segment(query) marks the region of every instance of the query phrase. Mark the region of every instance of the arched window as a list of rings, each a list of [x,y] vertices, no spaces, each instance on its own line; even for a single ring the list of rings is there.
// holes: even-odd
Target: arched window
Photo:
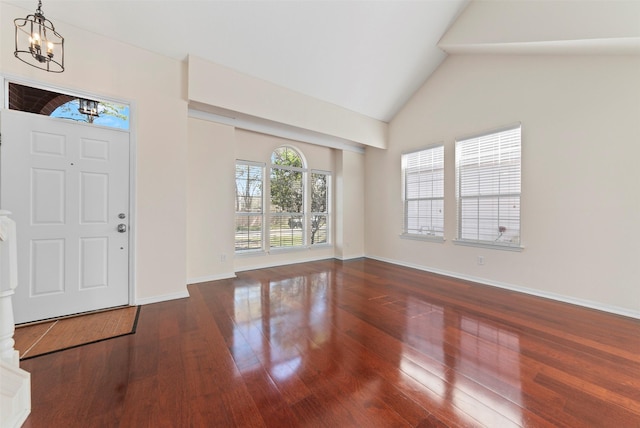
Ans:
[[[237,254],[283,248],[293,249],[330,243],[330,206],[331,172],[309,169],[301,152],[291,146],[280,146],[273,151],[270,158],[268,190],[264,178],[265,164],[253,161],[236,160],[236,202],[235,249]],[[263,195],[263,187],[268,193]]]
[[[270,189],[269,248],[297,247],[306,245],[305,196],[305,183],[307,170],[303,159],[300,153],[291,147],[283,146],[274,150],[271,156]]]

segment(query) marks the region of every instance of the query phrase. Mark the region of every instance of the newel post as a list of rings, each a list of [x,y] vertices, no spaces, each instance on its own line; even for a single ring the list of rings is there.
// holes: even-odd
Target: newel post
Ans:
[[[30,384],[30,374],[19,367],[19,353],[15,350],[13,337],[15,328],[12,304],[12,297],[18,284],[17,273],[17,250],[15,222],[7,216],[11,213],[0,209],[0,427],[20,427],[29,415],[31,407]]]

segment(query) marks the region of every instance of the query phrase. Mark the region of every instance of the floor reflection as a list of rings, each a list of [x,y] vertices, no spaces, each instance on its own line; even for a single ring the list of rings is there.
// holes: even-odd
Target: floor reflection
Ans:
[[[522,425],[521,407],[522,401],[520,384],[521,374],[520,348],[518,335],[489,322],[463,315],[451,307],[431,306],[431,312],[424,313],[425,301],[408,296],[407,301],[406,333],[405,340],[412,352],[404,352],[401,364],[401,370],[426,388],[425,392],[431,396],[435,402],[454,407],[462,418],[468,419],[471,424],[481,421],[492,426],[499,426],[504,416],[517,425]],[[487,389],[495,393],[487,393]]]
[[[363,279],[359,284],[349,277],[350,287],[341,287],[342,281],[325,271],[308,275],[251,282],[236,283],[233,294],[234,303],[232,344],[230,348],[241,375],[257,370],[266,370],[275,383],[283,384],[296,375],[305,381],[318,381],[317,376],[324,376],[324,381],[339,382],[340,372],[361,373],[359,384],[349,385],[345,393],[352,398],[374,396],[381,392],[383,378],[407,383],[411,389],[419,389],[431,406],[440,406],[471,425],[479,423],[500,426],[505,423],[523,425],[522,415],[520,343],[518,334],[488,320],[474,317],[445,304],[431,302],[423,295],[404,293],[397,289],[391,290],[385,281],[373,278]],[[372,369],[371,352],[396,369],[380,375]],[[363,345],[360,354],[352,352],[346,355],[340,350],[340,342],[353,340]],[[396,337],[395,343],[387,341],[384,348],[378,347],[376,334]],[[374,328],[363,328],[364,323]]]
[[[310,350],[322,347],[331,338],[331,277],[326,271],[314,274],[239,286],[234,289],[234,321],[233,342],[231,349],[235,361],[247,361],[249,350],[261,364],[277,379],[282,381],[298,371],[302,363],[302,355]],[[241,370],[251,370],[253,365],[239,366]]]

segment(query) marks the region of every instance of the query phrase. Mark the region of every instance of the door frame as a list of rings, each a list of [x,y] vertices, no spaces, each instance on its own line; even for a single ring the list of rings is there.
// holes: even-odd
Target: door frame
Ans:
[[[136,305],[136,269],[137,213],[136,209],[137,203],[136,185],[137,169],[137,144],[135,118],[136,103],[132,100],[128,100],[106,96],[92,92],[66,88],[40,82],[9,74],[0,74],[0,96],[1,102],[0,107],[9,110],[9,93],[8,88],[9,82],[73,96],[117,103],[129,106],[129,131],[121,130],[129,133],[129,212],[128,225],[129,229],[128,240],[129,249],[128,260],[128,287],[129,305]],[[18,287],[20,284],[20,278],[18,278]]]

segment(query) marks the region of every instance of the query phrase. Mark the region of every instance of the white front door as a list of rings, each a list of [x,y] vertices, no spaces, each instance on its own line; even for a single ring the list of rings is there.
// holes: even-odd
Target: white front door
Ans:
[[[0,115],[1,129],[0,164],[0,207],[12,212],[11,217],[17,222],[18,284],[13,302],[16,323],[20,323],[129,304],[129,136],[127,132],[17,111],[2,110]]]

